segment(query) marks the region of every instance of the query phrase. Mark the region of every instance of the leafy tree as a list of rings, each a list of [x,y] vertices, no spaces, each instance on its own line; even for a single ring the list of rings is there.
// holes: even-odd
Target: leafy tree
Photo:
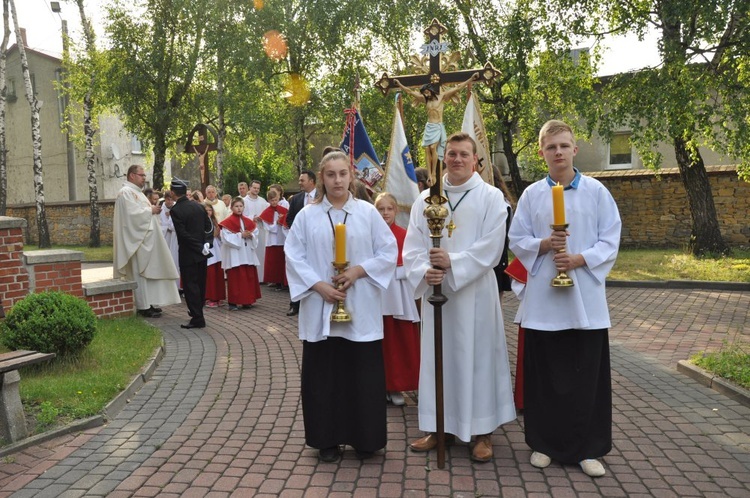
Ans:
[[[95,110],[94,95],[95,90],[98,85],[98,77],[100,69],[97,65],[100,56],[96,46],[96,41],[94,29],[85,13],[83,0],[75,0],[78,8],[83,28],[85,47],[84,55],[77,60],[75,64],[68,58],[69,52],[65,50],[66,66],[77,65],[77,76],[84,78],[83,84],[76,87],[84,92],[81,96],[83,107],[83,125],[88,186],[91,223],[89,241],[89,247],[100,247],[101,243],[100,234],[100,215],[98,201],[98,189],[96,176],[94,143],[96,128],[94,124],[97,114]],[[71,92],[72,85],[65,85],[65,90]],[[66,112],[70,110],[72,106],[67,106]]]
[[[105,79],[111,83],[107,86],[108,101],[115,104],[125,117],[125,126],[153,148],[154,161],[153,172],[153,185],[159,189],[164,183],[164,164],[168,147],[180,137],[180,130],[190,129],[190,111],[184,103],[191,88],[201,52],[206,21],[203,11],[203,3],[184,0],[142,0],[135,2],[116,0],[108,9],[106,31],[112,45],[108,53],[108,70]]]
[[[580,33],[635,33],[642,37],[650,28],[659,34],[660,65],[633,73],[616,75],[601,89],[601,114],[598,126],[605,137],[617,126],[628,126],[632,131],[632,140],[647,166],[657,169],[663,160],[656,147],[661,141],[670,143],[674,151],[687,198],[692,221],[692,233],[689,244],[694,255],[726,254],[729,250],[721,234],[711,188],[699,147],[708,146],[740,158],[745,172],[750,159],[750,121],[750,82],[747,68],[750,61],[750,2],[729,0],[645,0],[640,2],[553,0],[553,7],[570,13],[570,25]]]
[[[567,120],[575,126],[591,115],[590,104],[593,92],[594,72],[598,56],[595,50],[591,53],[583,52],[574,57],[572,51],[573,42],[567,33],[561,29],[546,9],[546,3],[535,0],[520,0],[509,3],[501,3],[490,0],[453,0],[453,7],[466,27],[465,32],[455,34],[459,44],[467,48],[477,63],[491,62],[501,73],[500,78],[487,91],[481,84],[474,87],[482,100],[491,106],[492,113],[486,113],[488,131],[494,129],[502,143],[503,151],[508,163],[514,194],[520,196],[524,188],[519,163],[519,155],[525,153],[527,157],[536,152],[537,133],[545,121],[553,117]]]

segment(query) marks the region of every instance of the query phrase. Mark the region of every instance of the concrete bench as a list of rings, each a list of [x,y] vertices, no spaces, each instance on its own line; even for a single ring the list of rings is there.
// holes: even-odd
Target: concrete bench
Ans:
[[[55,354],[40,353],[35,351],[19,350],[0,354],[0,435],[6,443],[12,443],[27,437],[27,428],[19,391],[20,375],[18,371],[19,368],[49,360],[55,357]]]

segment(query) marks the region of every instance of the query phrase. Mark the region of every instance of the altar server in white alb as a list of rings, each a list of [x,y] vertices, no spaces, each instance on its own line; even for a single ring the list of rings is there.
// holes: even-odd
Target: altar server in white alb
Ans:
[[[553,460],[563,463],[579,464],[585,473],[593,477],[604,475],[604,467],[597,459],[611,451],[612,406],[608,330],[610,323],[604,280],[615,263],[620,241],[621,221],[616,204],[608,190],[597,180],[580,174],[572,165],[578,150],[572,128],[562,121],[552,120],[543,125],[539,135],[540,154],[550,170],[547,177],[529,186],[520,197],[509,235],[511,250],[529,272],[517,320],[525,330],[524,369],[524,413],[526,442],[532,448],[531,464],[542,469]],[[553,208],[551,188],[558,184],[564,187],[565,220],[569,225],[567,230],[552,230]],[[575,284],[571,287],[553,287],[549,284],[559,271],[565,271]]]
[[[299,336],[303,343],[301,382],[302,404],[307,445],[319,450],[319,459],[328,462],[339,459],[342,444],[353,447],[359,459],[367,458],[386,446],[386,391],[382,344],[383,334],[383,321],[381,313],[381,293],[389,286],[396,266],[397,248],[395,237],[374,206],[367,202],[355,199],[352,194],[352,175],[348,155],[336,150],[325,155],[320,164],[321,186],[314,201],[297,214],[285,244],[287,276],[292,300],[300,300],[299,323]],[[347,270],[336,277],[332,264],[334,257],[334,227],[338,224],[345,224]],[[337,300],[343,300],[352,318],[350,322],[331,322],[330,317]]]
[[[181,303],[176,283],[179,276],[155,214],[160,214],[161,206],[152,204],[141,191],[147,178],[141,166],[133,165],[127,170],[127,180],[119,191],[115,202],[113,226],[113,277],[136,281],[135,298],[138,314],[147,317],[157,317],[161,315],[161,306]]]
[[[246,194],[243,199],[245,204],[244,208],[243,215],[254,221],[258,229],[256,255],[259,262],[257,268],[259,282],[265,282],[264,270],[265,262],[265,251],[267,234],[260,216],[263,211],[270,206],[267,200],[260,196],[261,182],[257,180],[253,180],[250,184]]]
[[[455,436],[467,443],[475,435],[471,457],[474,461],[487,462],[493,458],[491,435],[499,426],[515,419],[509,364],[497,283],[493,269],[498,263],[503,252],[508,214],[507,205],[501,191],[486,183],[475,170],[477,165],[476,144],[468,134],[458,133],[448,138],[445,155],[446,173],[443,177],[445,195],[448,199],[449,220],[444,230],[440,248],[433,248],[427,223],[423,213],[429,191],[424,191],[413,205],[403,251],[403,259],[408,279],[415,289],[416,297],[422,297],[422,341],[419,386],[419,428],[430,433],[409,445],[413,451],[429,451],[437,446],[436,428],[434,340],[433,306],[426,301],[432,293],[432,286],[441,283],[448,301],[443,307],[444,419],[447,443],[453,442]]]

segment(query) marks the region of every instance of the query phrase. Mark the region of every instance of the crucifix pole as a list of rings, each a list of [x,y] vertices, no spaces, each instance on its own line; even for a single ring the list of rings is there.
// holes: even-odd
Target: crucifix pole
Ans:
[[[424,32],[429,42],[421,47],[422,58],[419,62],[427,73],[392,77],[385,73],[374,85],[386,95],[392,89],[400,89],[425,105],[429,117],[422,143],[430,171],[435,173],[430,189],[430,194],[425,200],[428,205],[424,212],[430,233],[433,248],[439,248],[448,211],[445,205],[448,201],[442,191],[442,176],[443,164],[437,141],[431,139],[436,126],[441,127],[444,133],[442,120],[444,99],[449,99],[461,89],[473,82],[483,82],[490,85],[500,74],[489,62],[482,68],[466,70],[447,71],[461,58],[456,52],[446,58],[446,71],[443,67],[443,55],[448,52],[448,42],[441,42],[441,36],[448,31],[436,18],[431,23]],[[435,381],[437,455],[437,467],[442,470],[445,466],[445,440],[444,417],[443,376],[442,307],[448,300],[442,293],[442,285],[434,285],[432,295],[426,299],[433,306],[434,318]],[[447,84],[457,84],[454,88],[448,90],[441,96],[441,86]],[[409,87],[422,87],[420,92],[413,91]],[[424,63],[429,55],[429,64]],[[437,154],[432,160],[433,153]]]
[[[443,379],[443,351],[442,328],[442,306],[449,300],[442,292],[442,284],[433,286],[433,293],[426,299],[433,307],[434,330],[435,384],[437,455],[437,465],[439,469],[445,468],[445,439],[444,416]],[[447,198],[443,196],[442,187],[442,161],[438,161],[437,170],[437,180],[430,188],[430,194],[425,201],[429,204],[423,213],[427,221],[433,248],[440,248],[443,228],[448,215],[448,211],[445,206]]]

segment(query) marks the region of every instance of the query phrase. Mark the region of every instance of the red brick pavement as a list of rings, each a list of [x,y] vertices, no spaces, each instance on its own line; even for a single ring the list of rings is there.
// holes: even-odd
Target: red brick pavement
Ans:
[[[613,345],[614,450],[605,459],[608,475],[593,481],[575,467],[554,464],[542,472],[529,466],[521,419],[498,429],[493,437],[496,458],[490,464],[472,464],[466,444],[450,447],[446,470],[435,469],[434,454],[413,454],[406,449],[408,441],[420,435],[414,398],[409,396],[406,408],[388,406],[389,439],[385,454],[363,463],[354,459],[350,448],[340,463],[320,464],[313,449],[305,447],[299,393],[300,346],[296,336],[296,320],[284,316],[288,295],[264,290],[264,297],[253,310],[231,313],[224,309],[207,310],[208,332],[216,343],[217,359],[206,391],[183,424],[147,460],[124,479],[110,496],[321,496],[631,496],[750,496],[750,411],[680,376],[673,369],[675,362],[701,350],[720,348],[724,340],[747,334],[750,293],[619,288],[608,291],[613,321],[610,337]],[[1,496],[7,496],[84,443],[89,434],[25,450],[0,466]],[[513,296],[504,296],[504,309],[510,354],[514,364],[516,333],[512,321],[516,306]],[[156,324],[185,320],[185,309],[174,306]]]

